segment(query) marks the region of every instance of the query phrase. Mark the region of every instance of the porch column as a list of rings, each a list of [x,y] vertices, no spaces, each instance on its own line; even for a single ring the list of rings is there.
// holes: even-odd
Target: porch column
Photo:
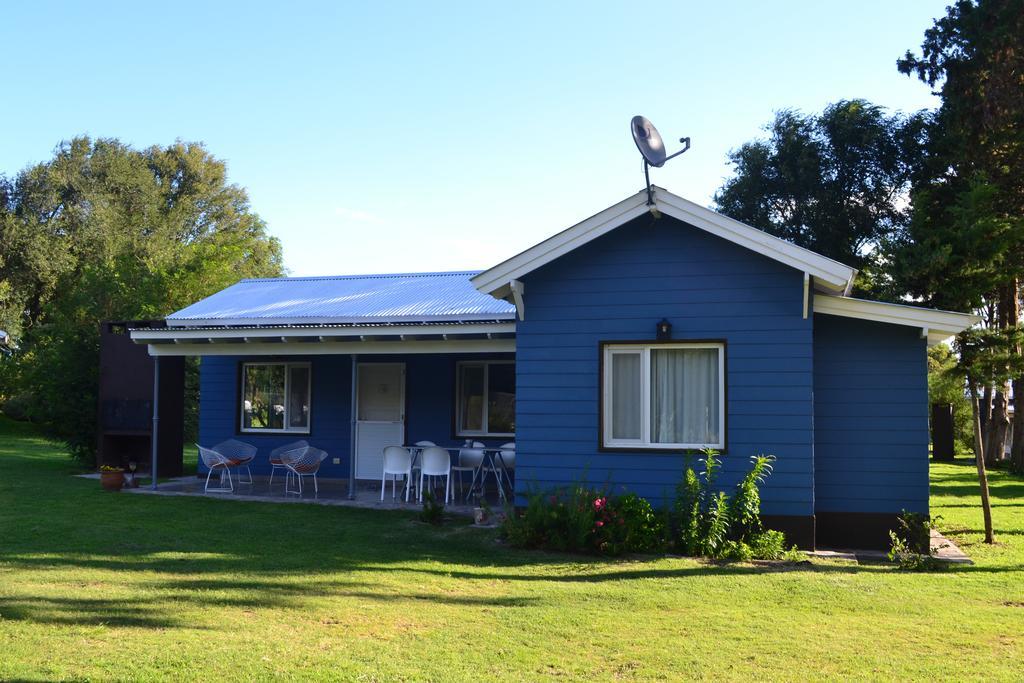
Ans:
[[[351,357],[350,388],[350,465],[348,498],[351,500],[355,498],[356,446],[357,408],[358,355],[352,353]]]
[[[160,358],[160,356],[154,356],[154,370],[152,412],[151,449],[151,490],[157,490],[158,457],[158,447],[159,405]]]

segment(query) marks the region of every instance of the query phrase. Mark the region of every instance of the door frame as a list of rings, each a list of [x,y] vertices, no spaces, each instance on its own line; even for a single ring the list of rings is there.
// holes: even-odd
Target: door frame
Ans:
[[[402,361],[384,361],[380,362],[368,361],[356,361],[356,375],[353,380],[355,401],[353,409],[356,418],[353,424],[354,436],[353,434],[354,449],[352,454],[353,462],[353,479],[370,481],[377,480],[376,476],[369,479],[360,475],[359,468],[359,454],[360,450],[359,437],[359,426],[364,423],[373,424],[391,424],[391,422],[371,421],[360,420],[359,389],[359,383],[363,377],[362,369],[366,366],[396,366],[401,368],[401,377],[400,388],[401,394],[400,403],[402,434],[403,446],[407,435],[407,380],[406,363]]]

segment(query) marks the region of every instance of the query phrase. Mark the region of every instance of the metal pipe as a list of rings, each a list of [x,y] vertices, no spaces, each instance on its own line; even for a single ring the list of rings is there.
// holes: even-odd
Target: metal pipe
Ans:
[[[158,457],[159,415],[159,400],[160,360],[160,356],[154,356],[153,406],[151,438],[151,490],[157,490]]]
[[[349,457],[350,461],[349,486],[348,498],[351,500],[355,498],[355,480],[356,448],[357,408],[358,354],[351,354],[350,388],[350,448]]]

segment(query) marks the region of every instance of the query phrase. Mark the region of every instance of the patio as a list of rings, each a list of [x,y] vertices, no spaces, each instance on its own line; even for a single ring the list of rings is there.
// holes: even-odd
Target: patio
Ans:
[[[272,503],[302,503],[376,509],[418,511],[422,506],[411,493],[409,502],[405,502],[400,483],[394,500],[391,496],[391,487],[389,482],[383,502],[380,498],[380,483],[357,482],[354,499],[349,497],[348,479],[324,478],[319,480],[319,494],[313,494],[312,482],[306,484],[306,488],[302,496],[284,493],[284,476],[276,475],[271,489],[269,476],[253,476],[253,484],[234,482],[235,491],[230,493],[204,492],[205,477],[187,476],[160,482],[159,489],[153,490],[145,485],[135,488],[125,488],[125,492],[140,494],[174,496],[189,496]],[[444,507],[448,513],[461,516],[473,517],[474,501],[464,502],[456,482],[455,500]],[[496,492],[491,491],[487,497],[487,504],[494,510],[499,510],[503,507]],[[443,487],[438,492],[443,496]]]

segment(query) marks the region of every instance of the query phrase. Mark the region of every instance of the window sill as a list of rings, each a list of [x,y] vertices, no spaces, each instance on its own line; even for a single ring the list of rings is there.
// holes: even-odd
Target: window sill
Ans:
[[[687,446],[671,445],[667,446],[646,444],[628,445],[621,444],[607,445],[601,444],[598,448],[599,452],[635,452],[668,454],[672,455],[685,454],[692,454],[699,453],[705,449],[709,448],[721,454],[725,453],[726,449],[725,445],[697,445]]]
[[[309,429],[272,429],[250,428],[244,428],[239,431],[240,434],[253,434],[257,435],[262,434],[267,434],[280,435],[285,434],[308,435],[311,433]]]

